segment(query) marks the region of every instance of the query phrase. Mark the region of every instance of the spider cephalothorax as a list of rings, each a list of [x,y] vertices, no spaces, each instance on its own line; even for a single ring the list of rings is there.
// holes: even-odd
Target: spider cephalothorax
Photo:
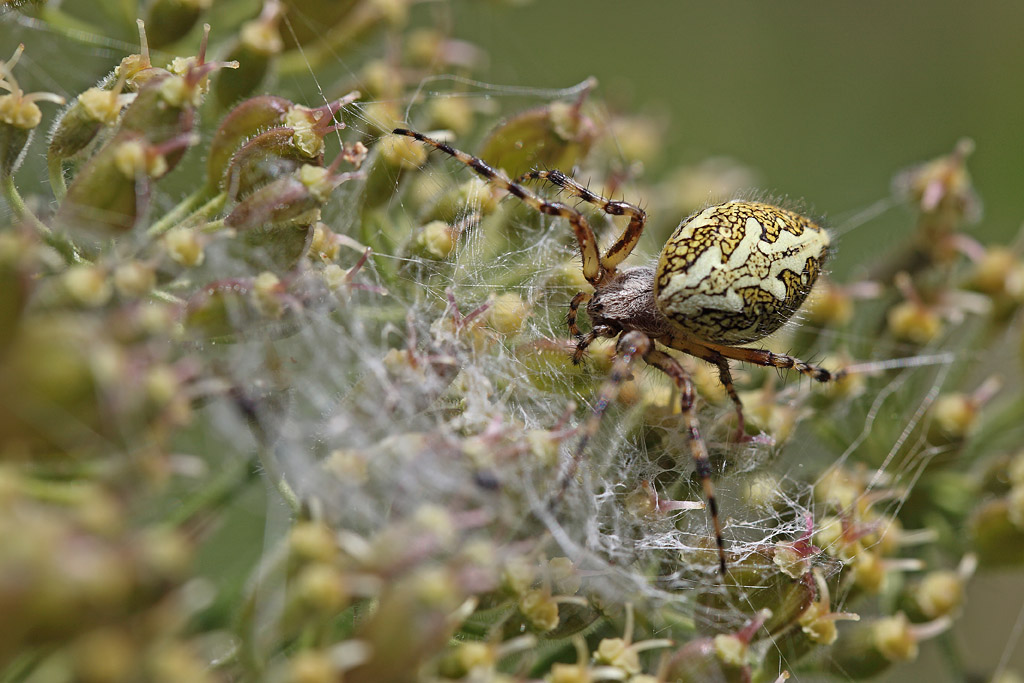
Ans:
[[[514,181],[482,160],[422,134],[398,128],[393,133],[414,138],[448,154],[541,213],[568,219],[580,246],[583,276],[595,288],[593,293],[580,292],[571,301],[567,326],[577,341],[573,359],[579,361],[596,338],[618,338],[616,360],[581,434],[580,441],[559,487],[559,496],[574,475],[589,439],[596,433],[602,416],[638,357],[668,375],[676,384],[697,475],[701,480],[715,532],[721,574],[726,573],[726,557],[706,446],[701,436],[694,406],[695,392],[691,377],[677,359],[656,347],[658,343],[716,365],[722,382],[736,409],[739,435],[744,429],[742,405],[732,380],[728,359],[781,368],[792,368],[820,382],[836,379],[839,375],[789,356],[736,345],[760,340],[786,323],[803,303],[817,278],[830,246],[827,232],[806,217],[771,204],[737,200],[708,207],[683,220],[663,248],[656,270],[649,267],[617,268],[636,246],[646,222],[646,213],[634,204],[602,198],[559,171],[533,171]],[[593,231],[582,213],[564,203],[543,199],[522,184],[528,180],[545,180],[610,214],[630,217],[621,236],[601,257]],[[592,329],[583,334],[577,326],[578,309],[585,303]]]

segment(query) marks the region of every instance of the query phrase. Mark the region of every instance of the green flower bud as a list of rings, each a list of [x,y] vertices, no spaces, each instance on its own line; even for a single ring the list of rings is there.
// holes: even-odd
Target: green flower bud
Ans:
[[[293,21],[291,30],[285,32],[283,36],[286,48],[290,50],[319,40],[333,27],[345,20],[360,3],[356,0],[281,0],[288,15],[304,17],[304,21]]]
[[[906,301],[893,306],[887,313],[888,328],[891,334],[897,339],[919,345],[927,344],[938,336],[942,331],[943,326],[941,318],[934,309],[914,301]]]
[[[119,295],[126,298],[136,299],[148,296],[156,285],[156,274],[152,266],[137,260],[128,260],[118,265],[114,272],[114,285]]]
[[[319,563],[311,563],[300,570],[294,581],[294,597],[304,608],[326,615],[336,614],[348,603],[350,590],[344,577],[340,570],[331,564]]]
[[[111,280],[107,271],[99,266],[88,264],[79,264],[71,267],[63,273],[64,286],[69,295],[78,303],[87,307],[100,307],[109,301],[113,290]]]
[[[155,0],[150,4],[146,21],[149,26],[149,40],[152,47],[160,48],[183,38],[197,23],[201,15],[211,4],[212,0]]]
[[[549,592],[540,589],[527,591],[519,600],[519,609],[532,629],[541,632],[547,632],[559,626],[559,612],[557,603]]]
[[[102,237],[131,230],[147,207],[150,199],[152,181],[161,177],[168,171],[167,156],[185,148],[196,141],[195,135],[183,135],[155,145],[140,135],[126,131],[120,133],[96,153],[77,173],[56,215],[56,223],[70,232],[77,233],[85,232]]]
[[[130,680],[133,672],[137,670],[137,646],[127,632],[113,627],[103,627],[89,632],[76,639],[72,647],[73,665],[77,679],[89,683],[107,683]]]
[[[692,640],[683,647],[672,654],[667,660],[667,674],[664,679],[678,683],[702,683],[706,681],[720,681],[724,683],[738,683],[751,680],[751,670],[748,662],[749,642],[748,628],[737,634],[721,634],[712,638],[700,638]]]
[[[456,236],[452,227],[442,221],[432,221],[420,229],[416,235],[415,242],[416,251],[427,257],[440,260],[446,258],[454,251],[456,244]]]
[[[513,292],[508,292],[494,297],[487,312],[488,324],[499,333],[510,336],[520,332],[530,313],[529,308],[519,295]]]
[[[48,157],[53,162],[70,158],[85,148],[96,136],[102,127],[114,125],[118,120],[124,100],[121,94],[125,81],[124,77],[119,77],[113,89],[107,89],[96,87],[86,90],[67,108],[61,114],[51,130]]]
[[[337,683],[339,679],[339,673],[329,652],[303,650],[294,655],[288,663],[288,670],[284,680],[288,683]]]
[[[280,17],[280,6],[275,3],[266,3],[260,17],[243,24],[239,32],[238,43],[227,53],[227,59],[239,62],[239,69],[221,74],[217,81],[215,88],[217,98],[221,106],[227,107],[252,94],[264,80],[269,71],[273,58],[283,50],[284,46],[278,24]]]
[[[245,100],[233,108],[221,121],[210,143],[207,160],[207,184],[211,187],[220,187],[231,158],[245,141],[259,132],[283,124],[287,112],[295,105],[282,97],[263,95]]]
[[[338,553],[338,545],[335,533],[325,524],[321,522],[304,521],[295,523],[289,534],[288,543],[292,554],[300,561],[310,561],[331,562]]]
[[[988,501],[979,505],[972,515],[969,526],[974,552],[978,555],[979,563],[986,567],[1017,566],[1024,564],[1024,528],[1014,521],[1017,516],[1014,503],[1007,497]]]
[[[911,661],[917,658],[920,641],[936,636],[949,628],[951,622],[947,617],[923,624],[912,624],[901,611],[893,616],[862,622],[848,629],[834,647],[832,656],[829,661],[835,671],[845,677],[860,679],[873,677],[888,669],[895,663]]]
[[[344,128],[344,123],[333,120],[337,111],[360,96],[354,92],[317,109],[312,109],[292,104],[280,115],[281,125],[256,135],[234,152],[223,176],[219,179],[220,187],[225,190],[236,200],[241,200],[267,184],[301,168],[304,164],[323,165],[324,137],[331,131]],[[243,111],[247,119],[246,123],[256,123],[261,108],[246,107]],[[269,114],[279,107],[278,102],[266,102],[265,114]],[[212,174],[207,179],[213,180],[212,158],[207,170]],[[238,130],[232,130],[232,137],[238,134]],[[220,130],[225,129],[226,120]],[[235,120],[232,125],[241,121]]]
[[[439,665],[439,672],[444,678],[459,679],[463,678],[476,669],[488,671],[493,668],[497,658],[497,648],[487,643],[475,641],[468,641],[460,643],[442,659]]]
[[[536,167],[559,168],[572,168],[585,158],[598,135],[597,125],[580,111],[589,88],[575,103],[556,102],[544,107],[528,110],[512,117],[501,123],[490,132],[478,155],[493,165],[504,169],[514,178]]]
[[[275,180],[248,196],[238,204],[225,220],[225,226],[241,230],[290,225],[312,225],[319,219],[319,210],[326,202],[335,188],[345,182],[362,176],[354,173],[335,173],[332,169],[306,164],[290,175]]]

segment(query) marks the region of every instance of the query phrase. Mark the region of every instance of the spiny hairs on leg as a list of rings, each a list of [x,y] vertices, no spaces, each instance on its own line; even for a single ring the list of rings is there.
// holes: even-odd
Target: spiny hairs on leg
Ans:
[[[536,179],[549,182],[568,191],[572,195],[596,206],[609,215],[630,217],[629,223],[617,241],[610,247],[601,261],[602,268],[612,272],[634,249],[643,231],[646,221],[646,212],[638,206],[627,202],[610,200],[593,192],[559,170],[534,170],[520,177],[517,182]]]
[[[581,212],[565,204],[545,200],[524,186],[509,179],[504,172],[493,168],[482,160],[459,150],[445,143],[408,129],[398,128],[391,131],[395,134],[413,138],[445,153],[467,166],[489,182],[507,191],[541,214],[561,217],[568,220],[574,231],[581,250],[583,265],[583,275],[588,282],[596,286],[602,279],[605,273],[597,248],[596,238],[592,229]]]

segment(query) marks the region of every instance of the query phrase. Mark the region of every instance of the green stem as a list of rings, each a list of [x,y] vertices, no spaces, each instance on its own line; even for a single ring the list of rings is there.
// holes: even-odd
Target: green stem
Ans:
[[[49,180],[53,194],[58,203],[63,202],[66,195],[67,189],[64,175],[63,160],[51,156],[48,160]]]
[[[227,197],[223,192],[210,197],[212,191],[209,187],[205,186],[183,200],[149,228],[147,235],[152,238],[157,237],[179,224],[187,221],[197,215],[205,216],[219,210],[223,205]],[[205,200],[205,203],[197,209],[194,208]]]
[[[11,175],[6,175],[0,181],[0,189],[14,213],[17,219],[29,223],[43,240],[47,244],[59,252],[68,264],[88,262],[80,254],[76,246],[64,236],[56,234],[48,227],[39,220],[23,201]]]
[[[201,226],[200,230],[202,233],[211,234],[219,232],[225,229],[224,219],[219,219],[217,220],[208,222]]]
[[[26,477],[21,482],[22,490],[36,500],[63,505],[75,505],[80,503],[90,495],[93,489],[90,485],[77,481],[59,481]]]

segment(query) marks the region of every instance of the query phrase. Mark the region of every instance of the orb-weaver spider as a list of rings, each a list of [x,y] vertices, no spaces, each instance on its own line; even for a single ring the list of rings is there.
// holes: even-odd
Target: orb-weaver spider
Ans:
[[[728,359],[779,368],[793,368],[821,383],[840,378],[844,372],[831,372],[790,356],[737,345],[758,341],[781,327],[803,303],[816,280],[829,248],[828,233],[809,219],[786,209],[763,203],[736,200],[708,207],[683,220],[664,246],[656,269],[646,266],[617,269],[636,246],[646,224],[646,212],[636,205],[599,196],[558,170],[535,170],[514,181],[482,160],[422,134],[399,127],[392,132],[419,140],[467,165],[486,180],[510,193],[538,212],[568,219],[581,249],[583,277],[595,288],[592,294],[580,292],[571,301],[567,326],[577,341],[573,359],[579,362],[594,339],[618,337],[616,359],[592,412],[581,431],[581,437],[561,484],[562,488],[572,479],[588,442],[596,432],[608,404],[615,399],[637,357],[668,375],[677,386],[696,473],[701,481],[715,533],[720,573],[726,574],[726,559],[722,528],[712,482],[708,453],[696,416],[694,383],[685,368],[672,356],[656,347],[656,342],[714,364],[737,413],[739,434],[743,434],[743,407],[732,380]],[[563,203],[546,200],[522,185],[526,180],[545,180],[612,215],[629,216],[628,226],[602,257],[593,231],[582,212]],[[577,326],[578,309],[585,303],[592,329],[584,335]]]

